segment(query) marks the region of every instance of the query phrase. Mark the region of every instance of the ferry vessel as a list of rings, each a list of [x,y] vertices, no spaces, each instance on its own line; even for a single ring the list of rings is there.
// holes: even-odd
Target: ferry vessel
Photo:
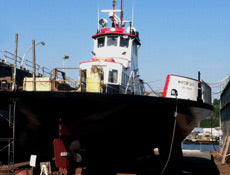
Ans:
[[[84,167],[89,174],[100,172],[100,174],[112,174],[129,172],[138,173],[144,171],[140,162],[143,157],[153,153],[153,148],[159,148],[161,158],[170,171],[181,166],[182,153],[181,142],[193,129],[200,120],[210,116],[213,109],[211,105],[211,88],[203,81],[171,74],[167,78],[163,95],[149,96],[145,94],[144,82],[140,77],[138,69],[138,50],[141,44],[139,34],[133,26],[131,21],[123,21],[123,4],[120,10],[116,10],[116,1],[113,0],[113,10],[102,10],[102,13],[108,13],[111,20],[111,27],[107,27],[108,23],[106,19],[99,19],[100,28],[92,37],[94,41],[93,59],[80,63],[80,79],[78,88],[69,90],[57,88],[57,86],[66,82],[65,80],[61,82],[55,78],[39,77],[35,82],[33,78],[25,78],[23,84],[23,90],[7,91],[0,91],[0,109],[1,116],[6,118],[10,103],[15,105],[13,113],[16,120],[15,137],[15,161],[27,160],[31,154],[37,155],[38,161],[51,161],[55,156],[55,167],[64,173],[74,174],[76,167]],[[5,124],[0,131],[7,130]],[[121,13],[119,18],[116,14]],[[167,159],[171,160],[168,165]]]

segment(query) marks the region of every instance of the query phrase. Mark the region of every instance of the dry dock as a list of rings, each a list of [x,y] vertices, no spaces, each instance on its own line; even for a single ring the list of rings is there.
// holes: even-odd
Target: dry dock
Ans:
[[[215,162],[217,166],[220,173],[220,175],[230,175],[230,164],[226,164],[222,165],[221,162],[221,161],[215,159]]]
[[[214,158],[214,161],[217,166],[220,173],[220,175],[230,175],[230,159],[226,159],[228,160],[226,162],[228,163],[222,164],[221,160],[222,162],[222,157],[219,156],[218,153],[213,151],[212,153],[211,153]]]
[[[220,175],[230,175],[230,162],[223,164],[221,163],[221,159],[216,152],[203,151],[195,150],[189,150],[187,151],[183,151],[184,157],[184,169],[189,172],[190,172],[195,175],[202,174],[215,175],[219,174]]]
[[[190,150],[183,151],[184,156],[183,163],[183,168],[186,172],[190,172],[190,174],[197,175],[206,175],[204,174],[211,175],[219,175],[220,173],[217,166],[214,161],[213,157],[209,151]]]
[[[181,174],[192,175],[229,175],[230,173],[230,164],[226,163],[227,164],[222,165],[220,160],[216,154],[212,152],[212,153],[208,151],[190,150],[184,150],[183,153],[184,156],[183,161],[183,170]],[[160,167],[159,159],[160,159],[158,155],[156,155],[154,159],[152,156],[149,156],[143,157],[142,163],[143,170],[143,174],[160,174],[161,170]],[[27,168],[27,172],[26,170],[22,171],[16,171],[16,175],[33,175],[31,169]],[[5,165],[4,167],[0,167],[0,174],[8,174],[7,172],[7,168]],[[22,166],[28,165],[27,161],[26,163],[22,163]],[[20,164],[19,164],[14,167],[19,168]],[[127,172],[126,171],[126,175],[129,173]],[[124,173],[119,173],[122,174]],[[136,174],[131,174],[134,175]]]
[[[190,150],[183,150],[183,160],[182,164],[183,170],[181,173],[181,174],[192,175],[229,175],[230,173],[230,166],[227,164],[223,165],[222,166],[220,162],[216,161],[210,151]],[[160,174],[161,170],[158,168],[157,170],[156,167],[156,165],[154,169],[153,167],[155,174]],[[157,154],[155,162],[159,162],[159,157]]]

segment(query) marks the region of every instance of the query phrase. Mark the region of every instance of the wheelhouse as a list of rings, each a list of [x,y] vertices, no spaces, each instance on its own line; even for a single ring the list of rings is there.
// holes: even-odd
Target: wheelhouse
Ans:
[[[139,33],[131,26],[127,30],[126,34],[124,27],[126,23],[122,23],[122,20],[119,20],[115,13],[110,13],[114,10],[109,10],[109,16],[112,21],[112,28],[106,28],[107,20],[103,19],[100,19],[99,22],[102,27],[96,34],[91,37],[94,39],[94,47],[92,53],[95,56],[89,61],[80,63],[81,74],[81,86],[80,90],[90,92],[117,93],[123,93],[144,94],[143,81],[139,80],[138,65],[138,49],[141,44],[139,38]]]

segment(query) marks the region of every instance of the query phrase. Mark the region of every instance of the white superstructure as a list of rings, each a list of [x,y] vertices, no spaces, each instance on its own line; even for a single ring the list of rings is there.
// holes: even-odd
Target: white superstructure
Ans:
[[[113,4],[113,10],[102,10],[102,12],[109,13],[109,17],[112,22],[112,28],[106,28],[108,21],[104,19],[100,19],[99,23],[101,27],[96,34],[91,37],[94,39],[94,48],[92,52],[94,56],[91,60],[80,63],[81,75],[81,81],[80,79],[81,86],[80,91],[85,92],[117,93],[142,95],[144,92],[144,88],[143,83],[141,79],[139,79],[138,68],[138,49],[141,44],[139,38],[139,34],[132,26],[130,21],[123,21],[123,9],[119,10],[114,9],[116,4]],[[126,33],[124,28],[127,23],[131,24],[127,29]],[[121,13],[120,19],[116,14],[117,12]]]

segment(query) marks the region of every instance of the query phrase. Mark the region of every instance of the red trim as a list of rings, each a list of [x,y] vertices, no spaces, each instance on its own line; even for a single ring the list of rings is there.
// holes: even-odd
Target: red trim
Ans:
[[[105,29],[101,29],[100,32],[100,33],[93,35],[92,38],[96,38],[100,36],[106,35],[110,34],[108,35],[114,35],[112,34],[119,35],[126,35],[131,37],[136,38],[136,35],[125,33],[124,34],[125,29],[121,28],[115,28],[115,31],[113,32],[112,33],[111,28],[103,28]]]
[[[106,57],[105,62],[114,62],[116,61],[112,58],[107,58]]]
[[[115,61],[113,58],[108,58],[104,59],[104,62],[109,62],[117,64],[124,65],[122,63],[116,62]],[[80,62],[80,64],[90,63],[91,62],[95,62],[99,61],[99,59],[93,58],[91,59],[93,60],[88,61]]]
[[[80,64],[82,64],[92,62],[97,62],[99,60],[90,60],[92,61],[88,61],[80,62]]]
[[[125,60],[129,62],[132,62],[126,58],[112,57],[115,59],[121,59]]]
[[[116,62],[113,60],[114,61],[109,60],[105,60],[105,62],[110,62],[111,63],[123,65],[122,63]]]
[[[125,60],[129,62],[131,62],[131,61],[125,58],[113,57],[112,58],[108,58],[102,59],[106,62],[113,62],[117,63],[119,63],[115,61],[114,59],[121,59]],[[89,61],[85,61],[79,63],[82,64],[92,62],[96,62],[100,60],[100,59],[94,57],[95,58],[93,58]],[[113,59],[113,61],[110,60],[110,61],[107,60],[112,59]],[[121,64],[121,63],[120,62],[120,64]]]
[[[104,28],[100,30],[100,32],[92,36],[93,40],[94,39],[101,36],[108,35],[125,35],[136,39],[135,40],[139,46],[140,45],[141,45],[139,38],[135,35],[134,34],[124,33],[125,29],[116,27],[115,29],[114,27],[115,31],[111,31],[111,28]]]
[[[111,58],[116,59],[120,59],[125,60],[129,62],[132,62],[126,58],[115,57],[111,57]],[[94,61],[98,61],[99,59],[95,57],[90,60]],[[104,58],[104,60],[108,59],[110,58]]]
[[[106,35],[125,35],[129,36],[133,38],[136,38],[136,35],[129,34],[120,32],[110,32],[108,33],[99,33],[92,36],[92,38],[95,38]]]
[[[109,32],[110,33],[111,32],[111,28],[104,28],[100,30],[101,33],[105,33]],[[125,29],[121,28],[115,28],[115,31],[114,32],[124,33]]]
[[[167,96],[167,92],[170,79],[170,76],[172,75],[167,75],[167,77],[164,89],[163,96],[164,97],[166,97]]]

